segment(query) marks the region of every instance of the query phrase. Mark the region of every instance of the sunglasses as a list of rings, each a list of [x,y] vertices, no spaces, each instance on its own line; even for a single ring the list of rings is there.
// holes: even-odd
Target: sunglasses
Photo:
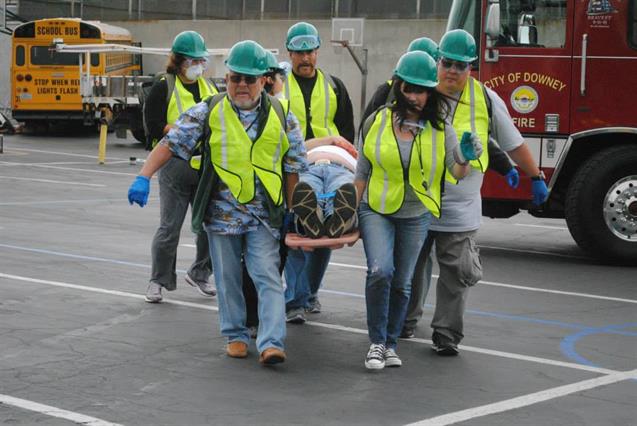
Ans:
[[[234,74],[229,76],[229,80],[233,83],[238,84],[243,80],[247,85],[251,85],[256,83],[259,77],[255,76],[251,76],[239,74]]]
[[[446,59],[442,58],[440,62],[443,68],[448,69],[455,68],[458,72],[462,72],[466,70],[470,65],[470,63],[464,62],[453,61]]]
[[[421,94],[427,92],[428,92],[429,88],[422,86],[404,82],[402,88],[403,93],[408,94],[413,93],[417,94]]]

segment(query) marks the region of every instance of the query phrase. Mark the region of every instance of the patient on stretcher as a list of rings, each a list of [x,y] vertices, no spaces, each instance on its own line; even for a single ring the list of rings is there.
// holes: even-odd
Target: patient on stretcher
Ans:
[[[338,238],[353,231],[357,227],[356,202],[356,191],[353,183],[356,166],[356,152],[353,146],[349,142],[346,150],[343,146],[332,145],[324,145],[308,150],[308,156],[309,170],[299,175],[299,182],[295,187],[292,200],[292,209],[296,216],[296,229],[299,234],[314,239],[323,237]]]

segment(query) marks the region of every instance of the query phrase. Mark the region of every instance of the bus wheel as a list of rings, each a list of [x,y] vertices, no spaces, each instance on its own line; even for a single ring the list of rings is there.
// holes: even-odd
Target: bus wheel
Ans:
[[[637,145],[624,145],[609,148],[597,153],[589,159],[579,168],[569,186],[565,207],[565,214],[569,231],[579,246],[594,256],[610,261],[637,262]]]
[[[131,132],[135,139],[139,142],[145,144],[146,141],[144,129],[142,128],[138,128],[136,129],[131,129]]]

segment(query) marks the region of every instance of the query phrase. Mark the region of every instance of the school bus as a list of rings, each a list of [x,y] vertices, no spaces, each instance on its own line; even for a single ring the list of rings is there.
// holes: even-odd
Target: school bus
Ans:
[[[114,43],[128,45],[134,44],[128,30],[96,21],[84,21],[78,18],[57,18],[37,20],[25,23],[15,28],[12,37],[12,64],[11,68],[12,94],[12,114],[16,120],[23,121],[28,125],[34,124],[47,125],[54,122],[80,120],[85,124],[92,124],[87,118],[83,109],[80,91],[80,57],[77,53],[57,52],[52,48],[54,43],[77,44],[99,44]],[[141,73],[140,57],[126,52],[91,53],[90,60],[90,70],[92,74],[105,76],[122,75],[137,75]]]

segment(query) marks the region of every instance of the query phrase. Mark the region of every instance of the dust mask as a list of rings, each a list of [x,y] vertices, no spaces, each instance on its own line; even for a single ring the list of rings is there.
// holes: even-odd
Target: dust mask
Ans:
[[[204,68],[202,64],[196,64],[187,68],[185,72],[185,77],[189,80],[197,80],[203,73]]]

